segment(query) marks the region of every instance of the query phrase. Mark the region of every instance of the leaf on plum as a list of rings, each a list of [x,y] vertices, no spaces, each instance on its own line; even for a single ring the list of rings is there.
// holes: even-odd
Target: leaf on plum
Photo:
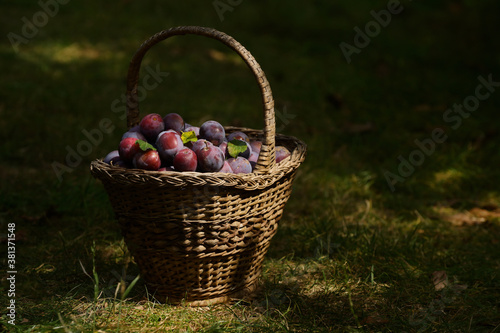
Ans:
[[[248,149],[247,145],[244,141],[236,139],[229,141],[227,147],[229,153],[231,157],[236,158],[239,154],[244,152]]]
[[[189,142],[195,142],[198,140],[196,135],[194,131],[189,131],[185,132],[182,132],[181,137],[183,143],[185,144]]]
[[[137,140],[136,142],[139,146],[142,151],[153,150],[157,150],[154,146],[147,142],[142,140]]]

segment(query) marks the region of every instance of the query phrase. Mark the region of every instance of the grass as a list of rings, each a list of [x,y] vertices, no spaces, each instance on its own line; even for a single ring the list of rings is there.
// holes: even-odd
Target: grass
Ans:
[[[7,223],[16,224],[16,326],[9,325],[5,310],[0,315],[0,330],[15,332],[153,332],[158,331],[225,332],[500,332],[499,289],[500,183],[497,114],[500,104],[500,91],[495,91],[455,129],[442,118],[448,108],[474,94],[481,75],[500,82],[500,48],[496,39],[498,3],[490,1],[401,2],[404,9],[348,63],[339,48],[340,42],[354,43],[355,26],[362,28],[373,19],[370,10],[381,11],[388,1],[339,1],[240,3],[220,18],[211,1],[204,4],[162,4],[150,0],[103,3],[97,1],[69,2],[16,52],[6,36],[11,31],[21,36],[24,16],[29,20],[42,8],[35,2],[19,1],[14,4],[1,4],[3,38],[0,44],[0,152],[0,236],[3,267],[7,267]],[[89,175],[88,163],[114,149],[127,124],[111,104],[125,92],[125,77],[130,59],[142,40],[167,27],[192,24],[215,27],[235,37],[256,57],[272,85],[281,132],[303,139],[308,145],[308,155],[297,176],[292,195],[265,261],[259,290],[253,302],[197,308],[154,303],[142,280],[135,280],[139,272],[124,244],[102,185]],[[141,101],[141,112],[179,112],[195,124],[211,118],[228,125],[262,128],[260,94],[250,72],[229,50],[213,41],[187,35],[166,41],[149,52],[143,64],[170,74]],[[414,140],[427,140],[438,127],[448,136],[425,160],[391,190],[384,172],[399,175],[399,156],[407,160],[418,147]],[[105,117],[115,126],[58,180],[52,162],[66,163],[68,149],[77,149],[86,132],[97,128]],[[9,304],[7,275],[2,280],[1,304]],[[447,282],[441,285],[434,279],[445,271]]]

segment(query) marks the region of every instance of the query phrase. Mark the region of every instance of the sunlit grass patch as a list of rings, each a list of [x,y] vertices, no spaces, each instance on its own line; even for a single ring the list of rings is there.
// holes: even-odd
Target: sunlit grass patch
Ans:
[[[64,64],[75,62],[95,61],[97,60],[102,61],[124,57],[124,53],[113,51],[103,45],[90,45],[87,43],[75,43],[69,44],[64,44],[50,43],[38,44],[26,51],[20,53],[21,57],[30,61],[39,62],[42,60],[55,63]]]

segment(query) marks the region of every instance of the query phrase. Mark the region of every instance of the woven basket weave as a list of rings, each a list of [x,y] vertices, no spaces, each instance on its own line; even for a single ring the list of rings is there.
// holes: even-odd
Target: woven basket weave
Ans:
[[[235,127],[225,127],[227,134],[237,130],[247,133],[251,139],[257,139],[263,141],[260,156],[253,174],[242,174],[148,171],[111,166],[99,159],[92,162],[90,168],[92,175],[103,182],[126,243],[138,266],[149,291],[158,301],[196,306],[220,303],[247,298],[255,289],[265,254],[275,233],[285,205],[291,193],[291,188],[297,169],[306,156],[306,144],[293,137],[275,134],[274,102],[269,84],[263,72],[251,54],[239,43],[231,37],[217,30],[202,27],[184,26],[161,31],[143,43],[131,60],[127,81],[127,123],[130,128],[140,121],[137,93],[140,66],[144,55],[153,46],[163,40],[176,35],[195,34],[219,40],[240,55],[252,71],[257,80],[262,95],[265,125],[264,131]],[[275,145],[285,146],[290,150],[291,156],[278,164],[275,163]]]

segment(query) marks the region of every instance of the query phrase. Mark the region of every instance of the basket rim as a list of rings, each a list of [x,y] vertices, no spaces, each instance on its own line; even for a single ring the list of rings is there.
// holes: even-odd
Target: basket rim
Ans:
[[[217,172],[189,172],[167,171],[152,171],[114,166],[105,163],[102,158],[91,161],[90,170],[93,176],[103,181],[120,182],[124,184],[145,185],[150,186],[153,184],[158,187],[167,186],[183,187],[188,186],[215,186],[232,187],[247,190],[253,190],[266,188],[271,186],[284,176],[291,172],[295,171],[305,159],[306,156],[307,146],[304,142],[292,136],[277,134],[276,141],[284,142],[294,146],[290,156],[274,166],[275,167],[267,173],[261,174],[256,173],[244,174],[233,174]],[[245,130],[254,135],[263,133],[262,131],[237,127],[227,127],[232,130]]]

